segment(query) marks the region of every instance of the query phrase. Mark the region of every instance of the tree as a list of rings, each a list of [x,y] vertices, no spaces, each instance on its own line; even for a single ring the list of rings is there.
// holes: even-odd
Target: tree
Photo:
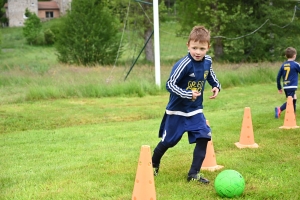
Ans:
[[[0,0],[0,21],[1,25],[6,24],[8,23],[8,19],[9,18],[5,17],[5,13],[6,11],[4,7],[4,4],[7,3],[7,0]]]
[[[0,54],[2,52],[1,48],[2,40],[2,33],[0,31]]]
[[[250,62],[281,60],[281,51],[290,45],[297,48],[300,39],[299,35],[300,25],[295,15],[293,23],[290,23],[294,13],[294,1],[286,1],[283,3],[279,0],[262,1],[260,0],[249,1],[241,0],[200,0],[196,1],[192,0],[178,0],[179,4],[178,10],[181,27],[181,33],[185,35],[194,25],[201,24],[206,26],[211,31],[212,39],[212,44],[214,55],[216,60],[224,60],[233,62],[252,61]]]
[[[114,62],[116,53],[118,51],[120,38],[119,29],[119,23],[117,19],[110,11],[107,5],[107,2],[103,0],[73,0],[71,6],[72,8],[62,20],[59,33],[56,39],[56,49],[58,53],[58,60],[64,63],[74,63],[79,65],[92,66],[98,64],[111,64]]]
[[[235,58],[230,58],[229,61],[246,61],[250,62],[267,61],[282,61],[282,51],[288,46],[299,47],[299,35],[300,27],[296,16],[291,24],[295,9],[295,4],[291,1],[285,1],[284,5],[281,0],[262,1],[255,0],[253,1],[239,1],[235,2],[235,7],[238,3],[243,17],[236,16],[231,24],[237,24],[234,26],[230,26],[231,30],[227,29],[227,33],[235,33],[234,37],[247,35],[244,37],[235,41],[226,39],[225,44],[231,43],[231,48],[226,49],[226,55],[235,55]],[[234,5],[231,6],[233,9]]]
[[[39,35],[41,34],[42,26],[40,19],[38,17],[35,13],[31,13],[26,7],[25,14],[26,15],[24,16],[29,17],[25,20],[23,30],[23,34],[29,44],[34,45],[39,44]]]

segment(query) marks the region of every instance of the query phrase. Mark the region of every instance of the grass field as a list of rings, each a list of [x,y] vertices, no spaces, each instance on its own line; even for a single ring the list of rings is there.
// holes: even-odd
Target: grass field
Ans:
[[[141,145],[149,145],[153,149],[159,140],[156,134],[168,97],[166,93],[158,96],[100,98],[59,99],[1,105],[0,109],[2,134],[0,136],[1,190],[1,199],[131,199]],[[283,125],[283,119],[274,119],[273,108],[283,102],[284,97],[277,94],[273,84],[260,84],[246,87],[237,87],[223,90],[216,100],[208,100],[209,92],[205,91],[205,114],[212,128],[215,153],[218,164],[223,165],[225,169],[233,169],[238,171],[245,177],[246,187],[241,199],[299,199],[298,186],[299,175],[298,168],[300,162],[299,129],[289,130],[278,129]],[[176,147],[169,150],[163,158],[159,176],[155,178],[155,183],[157,199],[218,199],[212,183],[219,172],[203,172],[211,180],[211,184],[207,185],[185,182],[186,174],[190,164],[193,145],[188,145],[186,134]],[[233,144],[239,141],[242,119],[245,106],[251,108],[255,141],[260,146],[256,149],[239,149]]]
[[[152,151],[159,141],[157,133],[168,98],[164,85],[172,66],[166,65],[161,66],[162,87],[158,89],[154,83],[154,67],[150,65],[135,66],[127,81],[123,78],[129,68],[122,66],[99,66],[91,68],[60,65],[55,59],[55,51],[50,47],[33,47],[25,44],[20,29],[0,29],[3,39],[0,68],[0,199],[7,200],[48,199],[79,200],[83,199],[122,200],[131,199],[141,146],[149,145]],[[280,119],[274,119],[274,107],[280,105],[285,101],[285,97],[277,93],[275,79],[280,63],[226,64],[215,63],[214,68],[223,88],[216,100],[209,100],[210,91],[207,86],[204,95],[204,113],[213,131],[213,141],[217,164],[225,166],[221,170],[213,172],[203,171],[206,177],[212,181],[209,185],[186,182],[186,175],[191,163],[193,146],[188,144],[187,135],[173,148],[168,151],[163,158],[159,176],[155,177],[156,198],[160,200],[219,199],[214,189],[214,180],[220,171],[233,168],[242,174],[246,182],[245,192],[239,199],[256,200],[290,199],[295,200],[300,199],[299,190],[300,140],[299,135],[300,129],[285,130],[279,128],[283,123],[284,112]],[[239,149],[233,144],[239,141],[244,109],[250,106],[255,140],[259,147],[255,149]],[[300,125],[299,110],[296,117]]]

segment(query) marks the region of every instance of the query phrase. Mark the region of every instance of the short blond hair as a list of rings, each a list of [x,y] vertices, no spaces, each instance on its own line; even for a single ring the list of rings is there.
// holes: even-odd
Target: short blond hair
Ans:
[[[210,44],[210,32],[203,26],[194,26],[191,32],[190,33],[188,40],[188,45],[191,40],[192,40],[196,42],[207,42],[209,46]]]

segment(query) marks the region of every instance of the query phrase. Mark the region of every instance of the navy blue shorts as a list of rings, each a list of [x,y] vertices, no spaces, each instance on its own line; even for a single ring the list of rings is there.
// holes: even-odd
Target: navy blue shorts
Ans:
[[[296,89],[284,89],[284,91],[287,99],[288,96],[290,96],[294,99],[297,99],[295,95],[296,91]]]
[[[163,139],[161,140],[164,145],[168,147],[172,147],[176,145],[180,140],[185,132],[189,133],[188,134],[189,143],[191,144],[196,142],[196,140],[202,138],[206,139],[211,140],[211,131],[210,127],[206,124],[206,119],[203,113],[200,113],[190,117],[186,117],[177,115],[169,115],[165,113],[163,118],[161,124],[159,132],[159,137]]]

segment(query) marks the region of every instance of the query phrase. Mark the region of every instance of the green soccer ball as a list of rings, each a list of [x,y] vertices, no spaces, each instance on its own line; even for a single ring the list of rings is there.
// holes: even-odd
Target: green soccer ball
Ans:
[[[234,170],[224,170],[218,174],[214,182],[214,186],[216,191],[219,196],[229,198],[236,197],[240,196],[243,192],[245,188],[245,181],[242,175],[238,172]]]

